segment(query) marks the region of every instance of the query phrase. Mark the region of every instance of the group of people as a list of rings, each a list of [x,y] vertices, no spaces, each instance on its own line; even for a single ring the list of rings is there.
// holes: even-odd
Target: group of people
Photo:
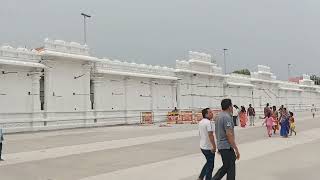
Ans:
[[[272,130],[274,135],[279,129],[280,131],[280,136],[287,138],[289,135],[292,136],[292,133],[298,134],[297,133],[295,129],[296,128],[294,115],[293,112],[289,111],[282,105],[278,111],[276,107],[277,106],[269,107],[269,103],[268,102],[266,106],[264,109],[264,120],[263,124],[265,124],[267,128],[267,133],[270,138],[272,135]]]
[[[240,111],[237,111],[238,107],[236,105],[232,105],[231,99],[223,99],[221,102],[221,107],[222,111],[218,115],[213,122],[213,114],[210,108],[203,109],[202,112],[203,119],[199,123],[200,148],[207,161],[203,167],[197,180],[217,180],[221,180],[227,173],[227,180],[235,180],[235,161],[240,159],[240,154],[237,146],[235,140],[234,127],[239,119],[241,127],[245,127],[248,115],[250,120],[250,126],[254,126],[255,110],[250,103],[247,111],[243,105]],[[262,123],[266,125],[269,138],[279,130],[282,137],[287,137],[293,133],[297,134],[295,130],[295,123],[294,114],[290,112],[282,105],[278,111],[276,106],[269,107],[269,103],[268,102],[264,110],[264,117],[260,117],[265,120]],[[212,178],[216,150],[221,155],[223,164]]]
[[[249,108],[246,110],[245,106],[241,106],[240,109],[237,105],[233,105],[233,121],[235,126],[237,126],[239,121],[241,127],[246,127],[248,122],[248,118],[250,121],[250,126],[255,126],[255,109],[251,106],[253,105],[249,104]]]
[[[283,137],[288,137],[289,134],[295,133],[296,136],[295,125],[295,121],[293,112],[290,112],[282,105],[278,111],[275,105],[271,107],[268,102],[266,106],[264,109],[264,115],[265,116],[260,119],[264,119],[263,125],[266,125],[267,129],[268,136],[271,137],[272,135],[272,130],[274,135],[275,133],[276,135],[276,131],[280,130],[280,135]],[[235,126],[237,126],[239,121],[239,125],[243,128],[247,127],[248,119],[250,122],[250,126],[255,126],[255,118],[256,114],[255,109],[251,106],[253,105],[249,104],[249,108],[246,110],[247,109],[243,106],[239,107],[237,105],[233,105],[233,122]]]
[[[240,159],[240,154],[237,146],[235,140],[234,127],[234,123],[232,118],[233,108],[231,99],[225,99],[221,101],[222,112],[215,118],[215,121],[214,125],[211,120],[213,119],[213,111],[209,108],[203,109],[202,112],[203,119],[199,123],[200,144],[200,148],[207,161],[202,170],[199,176],[198,180],[203,180],[205,177],[205,180],[221,180],[227,173],[227,180],[235,180],[235,169],[236,171],[235,161]],[[212,177],[214,166],[215,155],[216,151],[221,155],[223,164],[221,168],[217,171],[215,175]]]

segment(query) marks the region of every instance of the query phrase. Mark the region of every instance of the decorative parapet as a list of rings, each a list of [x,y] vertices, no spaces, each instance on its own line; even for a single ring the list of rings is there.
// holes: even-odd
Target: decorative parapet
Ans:
[[[177,71],[194,72],[216,74],[222,74],[222,68],[217,66],[217,64],[213,63],[212,56],[208,54],[199,52],[189,51],[189,60],[176,60],[176,67]]]
[[[192,61],[197,61],[210,63],[212,62],[211,59],[212,61],[212,56],[209,54],[199,52],[189,51],[189,60]]]
[[[80,55],[84,55],[88,56],[89,54],[89,49],[87,45],[82,45],[76,42],[66,42],[62,40],[51,40],[47,38],[44,42],[44,50],[47,50],[52,51],[65,53],[72,54]]]
[[[227,75],[227,78],[225,82],[225,85],[230,86],[247,87],[253,87],[255,86],[251,84],[251,77],[248,75],[239,74],[233,73],[234,74]]]
[[[151,78],[160,79],[170,79],[174,80],[178,78],[175,77],[175,70],[172,68],[167,67],[155,66],[143,64],[137,64],[133,62],[131,63],[124,61],[106,59],[102,59],[95,63],[95,70],[94,68],[95,73],[103,73],[119,75],[134,76]]]
[[[257,80],[276,81],[276,76],[271,72],[271,68],[267,66],[262,65],[258,65],[257,68],[259,69],[255,72],[251,73],[251,77]]]
[[[45,68],[45,66],[39,63],[41,59],[42,58],[38,55],[36,50],[29,50],[25,48],[15,48],[5,45],[7,46],[1,46],[0,49],[0,64],[10,65],[17,66],[37,67],[41,68]]]
[[[314,82],[311,80],[309,75],[303,74],[303,76],[302,80],[299,80],[299,84],[304,85],[310,86],[314,85]]]
[[[0,57],[3,59],[11,60],[9,59],[16,60],[24,61],[39,62],[41,59],[42,58],[38,55],[36,50],[29,50],[25,48],[14,48],[10,46],[1,46],[0,49]]]
[[[303,91],[299,88],[301,87],[298,83],[292,82],[280,81],[279,85],[279,89],[281,90],[290,91],[296,91],[300,92]]]

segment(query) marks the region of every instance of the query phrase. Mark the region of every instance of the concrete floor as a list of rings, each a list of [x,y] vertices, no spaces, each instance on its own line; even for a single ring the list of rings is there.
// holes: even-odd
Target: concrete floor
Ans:
[[[5,135],[4,156],[6,161],[0,163],[0,179],[9,180],[71,180],[75,179],[86,180],[96,180],[100,179],[115,180],[129,179],[136,180],[140,179],[195,180],[205,160],[199,152],[199,142],[197,125],[175,125],[171,127],[145,126],[130,126],[64,130],[59,131]],[[320,147],[320,119],[300,118],[297,122],[298,135],[287,139],[281,138],[277,135],[271,138],[267,138],[265,127],[261,127],[261,123],[257,123],[258,126],[244,129],[236,128],[237,143],[239,143],[242,158],[237,164],[237,179],[244,180],[297,179],[301,180],[302,178],[314,180],[320,179],[314,174],[320,167],[320,159],[318,155]],[[220,156],[216,156],[215,170],[221,166]]]

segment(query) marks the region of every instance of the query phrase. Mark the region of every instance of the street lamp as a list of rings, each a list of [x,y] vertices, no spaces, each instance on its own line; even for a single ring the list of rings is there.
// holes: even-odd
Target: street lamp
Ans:
[[[291,64],[288,64],[288,81],[290,81],[290,75],[291,77],[290,68]]]
[[[86,30],[87,32],[86,27],[86,18],[91,18],[91,16],[87,14],[83,13],[80,14],[83,16],[84,20],[84,43],[85,45],[87,43]]]
[[[226,57],[226,51],[229,50],[225,48],[223,49],[224,57],[224,73],[227,74],[227,70]]]

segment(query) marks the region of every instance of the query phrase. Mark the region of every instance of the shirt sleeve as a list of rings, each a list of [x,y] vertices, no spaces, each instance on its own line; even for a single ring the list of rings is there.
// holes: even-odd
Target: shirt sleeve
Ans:
[[[233,129],[233,122],[231,118],[224,118],[223,125],[225,130],[229,129]]]
[[[214,123],[211,122],[207,123],[207,131],[209,132],[213,132],[214,130],[213,124]]]

